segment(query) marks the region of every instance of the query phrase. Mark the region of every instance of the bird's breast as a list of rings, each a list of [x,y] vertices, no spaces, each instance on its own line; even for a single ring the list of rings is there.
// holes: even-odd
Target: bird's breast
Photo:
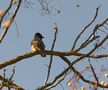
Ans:
[[[35,45],[31,45],[31,50],[35,52],[36,50],[37,49],[33,46]]]

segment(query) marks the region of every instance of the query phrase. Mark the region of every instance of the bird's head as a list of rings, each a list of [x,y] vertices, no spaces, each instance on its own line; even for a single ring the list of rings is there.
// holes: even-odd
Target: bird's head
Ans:
[[[34,37],[39,37],[40,39],[45,38],[41,35],[43,34],[41,34],[38,32],[37,32]]]

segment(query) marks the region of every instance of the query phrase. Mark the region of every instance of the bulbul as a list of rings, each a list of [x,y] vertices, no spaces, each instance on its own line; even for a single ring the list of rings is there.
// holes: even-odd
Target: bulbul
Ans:
[[[44,38],[38,31],[34,36],[33,40],[31,42],[31,50],[34,52],[38,51],[41,55],[42,57],[46,57],[45,50],[45,46],[42,40],[42,38]]]

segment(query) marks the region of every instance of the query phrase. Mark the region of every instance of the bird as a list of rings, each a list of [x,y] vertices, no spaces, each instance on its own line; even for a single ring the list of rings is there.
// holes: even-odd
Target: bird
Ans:
[[[42,57],[46,57],[45,49],[45,45],[43,41],[41,40],[44,38],[41,33],[37,32],[38,33],[35,33],[34,37],[31,42],[31,50],[34,52],[39,52],[40,53]]]

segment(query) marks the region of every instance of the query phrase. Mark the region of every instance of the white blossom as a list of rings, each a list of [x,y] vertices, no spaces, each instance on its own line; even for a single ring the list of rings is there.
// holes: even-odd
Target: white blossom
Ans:
[[[86,90],[85,87],[81,87],[81,90]]]
[[[71,86],[71,82],[70,81],[66,84],[70,87]]]
[[[4,11],[2,10],[0,10],[0,16],[1,18],[4,14]]]
[[[106,73],[103,75],[106,77],[108,77],[108,74]]]
[[[105,83],[105,81],[101,81],[101,85],[104,85]]]
[[[107,84],[105,81],[104,86],[108,86],[108,82]]]
[[[7,20],[6,22],[2,24],[2,27],[5,31],[8,27],[9,29],[9,27],[13,21],[12,17],[11,19]]]

